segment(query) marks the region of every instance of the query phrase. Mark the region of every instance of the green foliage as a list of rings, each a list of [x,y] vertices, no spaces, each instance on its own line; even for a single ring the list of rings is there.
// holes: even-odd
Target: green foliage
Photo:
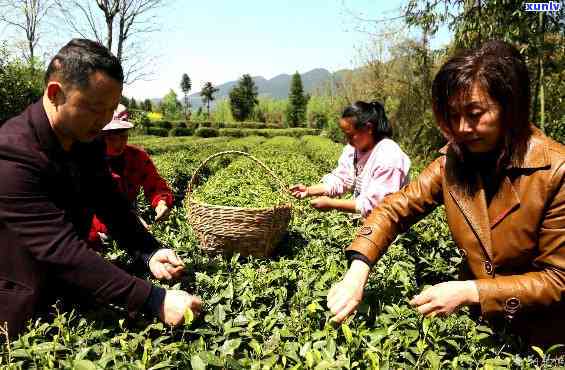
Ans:
[[[282,126],[260,122],[243,122],[239,123],[220,123],[217,125],[221,128],[232,128],[253,129],[278,129],[282,128]]]
[[[168,136],[168,129],[160,127],[152,127],[150,126],[145,128],[145,132],[143,132],[147,135],[151,135],[164,137]]]
[[[549,123],[546,128],[546,132],[549,136],[563,144],[565,144],[565,116],[564,116],[559,120],[553,120],[555,121]]]
[[[12,58],[5,46],[0,44],[0,124],[12,117],[17,115],[23,111],[28,105],[35,102],[42,96],[43,84],[42,79],[43,75],[43,71],[22,61]]]
[[[211,82],[206,82],[203,87],[200,93],[203,102],[207,107],[207,114],[209,120],[210,114],[210,103],[215,99],[214,95],[219,89],[213,86]]]
[[[185,120],[174,120],[170,122],[173,128],[190,128],[191,126],[190,122],[188,122]]]
[[[0,346],[0,365],[12,368],[128,368],[261,369],[311,369],[508,368],[531,369],[539,368],[542,360],[550,364],[556,350],[544,348],[528,351],[503,332],[496,332],[472,319],[466,309],[448,317],[424,318],[408,305],[407,299],[427,285],[443,279],[452,279],[461,261],[448,230],[442,209],[438,209],[394,242],[373,270],[367,285],[364,298],[356,314],[340,326],[332,326],[325,305],[328,289],[342,277],[348,266],[342,248],[350,243],[358,223],[342,212],[317,212],[305,201],[293,200],[293,213],[288,236],[279,247],[278,254],[274,259],[245,258],[209,255],[202,252],[188,222],[183,208],[174,208],[169,221],[152,225],[151,230],[164,244],[175,249],[187,265],[187,273],[178,284],[164,282],[165,286],[180,288],[201,296],[205,303],[202,316],[193,320],[192,324],[175,329],[168,328],[147,318],[124,320],[123,316],[100,306],[79,311],[57,313],[46,321],[34,321],[17,341]],[[329,166],[337,162],[341,146],[321,137],[305,137],[299,140],[287,137],[226,139],[135,137],[132,141],[152,153],[155,164],[179,197],[185,193],[187,181],[205,158],[218,151],[235,149],[249,152],[263,161],[287,184],[298,182],[311,183],[319,180]],[[248,159],[236,156],[224,156],[208,162],[196,191],[198,196],[216,203],[247,206],[276,204],[284,198],[269,176]]]
[[[181,89],[185,95],[189,93],[192,87],[192,83],[190,78],[185,72],[182,76],[181,82],[180,85]]]
[[[321,172],[328,173],[337,166],[337,161],[343,150],[343,145],[332,142],[326,138],[319,136],[305,136],[301,138],[302,150],[312,162],[316,164]]]
[[[153,233],[166,244],[175,248],[188,267],[188,276],[181,281],[181,287],[201,296],[205,300],[204,314],[190,325],[173,330],[148,321],[124,322],[111,312],[99,309],[94,312],[61,313],[51,322],[34,322],[21,338],[10,345],[11,365],[17,368],[39,367],[160,368],[322,369],[415,368],[512,368],[533,369],[540,355],[547,361],[553,350],[543,349],[525,353],[511,338],[473,321],[465,311],[447,318],[424,318],[406,304],[406,299],[437,279],[452,278],[460,261],[440,209],[394,243],[375,267],[367,285],[365,297],[355,317],[336,328],[329,323],[330,314],[325,310],[325,297],[330,286],[340,279],[347,267],[341,248],[350,242],[356,225],[346,214],[334,212],[323,213],[311,209],[307,202],[293,200],[294,213],[288,237],[279,248],[279,256],[273,259],[244,258],[207,255],[200,250],[182,209],[174,209],[169,221],[152,226]],[[236,149],[248,151],[263,161],[287,184],[298,182],[313,183],[325,172],[318,165],[337,161],[340,146],[320,137],[306,137],[300,140],[282,137],[267,140],[250,137],[236,140],[179,138],[187,148],[156,156],[155,163],[171,184],[182,174],[185,182],[174,186],[182,190],[196,167],[209,155],[220,150]],[[277,204],[285,199],[272,179],[247,158],[227,156],[208,163],[202,184],[196,188],[198,198],[217,204],[228,204],[247,207]],[[146,144],[155,148],[173,145],[172,139],[142,138]],[[4,361],[9,356],[3,346],[0,356]]]
[[[172,88],[164,97],[161,102],[160,109],[161,113],[168,119],[176,119],[180,118],[181,114],[181,110],[182,108],[181,104],[178,100],[176,92]]]
[[[198,188],[194,195],[196,199],[207,203],[227,206],[250,207],[268,207],[289,202],[291,198],[286,190],[289,184],[305,177],[315,179],[316,175],[306,156],[299,153],[301,144],[298,139],[282,137],[276,137],[253,149],[249,152],[264,163],[284,183],[282,190],[279,182],[256,163],[247,157],[243,157],[233,162],[226,168],[218,172],[202,186]],[[257,171],[264,172],[262,176],[257,175]],[[277,155],[272,154],[275,149]]]
[[[229,94],[229,98],[232,114],[236,121],[243,121],[252,116],[255,107],[258,103],[257,95],[258,97],[257,87],[249,74],[244,74],[239,81],[237,86],[232,89]]]
[[[231,110],[230,104],[228,99],[221,99],[215,103],[213,110],[211,114],[211,120],[215,122],[236,122],[232,115]]]
[[[267,124],[260,122],[242,122],[240,123],[225,123],[218,125],[222,128],[233,129],[263,129],[267,128]]]
[[[218,129],[210,127],[199,127],[194,133],[195,136],[204,138],[215,137],[219,136],[220,135]]]
[[[153,109],[152,103],[150,99],[145,99],[141,105],[141,109],[142,109],[147,112],[151,112]]]
[[[292,78],[291,83],[289,95],[289,101],[286,115],[286,119],[288,126],[292,127],[296,127],[304,125],[306,118],[306,109],[309,97],[305,95],[300,74],[296,71]]]
[[[180,86],[182,91],[184,95],[184,111],[185,117],[187,116],[189,107],[189,100],[188,95],[192,87],[192,83],[190,78],[185,72],[182,76]]]
[[[337,122],[340,117],[341,111],[346,103],[329,96],[312,96],[308,101],[306,115],[308,126],[312,128],[323,129],[329,128],[330,122]]]
[[[256,106],[253,112],[252,119],[259,122],[263,122],[273,124],[282,127],[285,123],[288,101],[279,99],[277,100],[267,97],[260,97]]]
[[[214,123],[209,121],[202,121],[198,123],[198,128],[209,128],[214,126]]]
[[[435,2],[410,0],[404,12],[408,26],[421,28],[428,37],[433,36],[441,25],[449,25],[454,34],[453,47],[473,48],[480,46],[484,41],[496,39],[503,40],[515,45],[525,57],[530,73],[533,100],[532,121],[537,122],[545,130],[545,124],[560,119],[565,113],[565,107],[557,102],[563,99],[563,71],[565,67],[565,29],[563,25],[565,21],[565,11],[562,6],[560,11],[532,13],[524,10],[524,2],[489,0],[477,2],[458,2],[457,12],[452,11],[452,0],[444,0]]]
[[[301,137],[307,135],[318,135],[320,131],[315,129],[301,128],[277,129],[264,129],[226,128],[222,128],[218,130],[220,136],[236,137],[255,136],[273,137],[278,136]]]
[[[346,138],[337,121],[330,121],[327,128],[323,131],[322,135],[328,138],[337,143],[344,143],[346,142]]]
[[[194,131],[194,130],[190,128],[180,127],[176,127],[169,130],[168,135],[169,136],[173,137],[182,136],[189,136],[193,135]]]
[[[169,130],[174,127],[173,126],[171,122],[167,120],[162,120],[158,121],[155,121],[151,123],[151,126],[161,128],[168,130]]]

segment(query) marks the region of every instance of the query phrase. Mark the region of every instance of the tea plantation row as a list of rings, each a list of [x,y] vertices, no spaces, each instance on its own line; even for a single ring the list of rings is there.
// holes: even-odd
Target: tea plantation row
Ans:
[[[264,138],[248,137],[239,139],[149,139],[140,143],[151,152],[160,172],[167,178],[179,199],[169,221],[152,226],[152,231],[164,244],[175,248],[186,262],[187,275],[175,285],[201,296],[205,300],[204,314],[189,325],[174,330],[145,317],[131,322],[110,308],[84,308],[74,311],[61,312],[47,322],[34,322],[20,339],[0,348],[0,365],[12,368],[159,369],[164,368],[221,369],[383,369],[402,368],[533,368],[540,363],[542,353],[525,352],[510,336],[493,332],[487,327],[472,320],[466,311],[447,318],[423,318],[407,305],[407,300],[426,285],[455,278],[461,259],[451,239],[441,210],[435,212],[396,240],[384,257],[375,267],[368,283],[365,299],[357,313],[340,326],[332,326],[325,304],[328,289],[341,278],[348,265],[342,250],[351,240],[360,222],[350,216],[336,212],[324,213],[311,209],[306,201],[292,200],[294,208],[289,232],[274,258],[266,259],[206,255],[199,250],[198,243],[187,221],[183,200],[190,177],[201,162],[213,153],[225,150],[247,151],[262,161],[286,184],[315,182],[335,165],[342,147],[320,137],[291,138],[287,137]],[[207,165],[193,196],[199,200],[221,205],[246,206],[268,206],[289,199],[271,178],[252,161],[244,157],[226,156]],[[113,247],[105,255],[121,264],[128,261],[120,248]],[[152,217],[145,204],[143,208],[146,218]]]

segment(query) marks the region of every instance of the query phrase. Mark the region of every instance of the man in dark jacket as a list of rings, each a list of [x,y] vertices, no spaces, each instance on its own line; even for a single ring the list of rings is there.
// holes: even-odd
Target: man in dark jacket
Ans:
[[[201,306],[200,299],[180,290],[165,290],[127,273],[108,262],[87,247],[86,238],[95,212],[106,225],[118,242],[145,263],[155,277],[177,277],[184,268],[182,262],[172,250],[163,248],[140,223],[129,203],[115,186],[105,160],[104,142],[94,140],[112,115],[120,100],[123,82],[123,72],[120,63],[106,48],[92,41],[77,39],[67,43],[51,61],[45,76],[46,86],[42,99],[0,126],[0,324],[7,322],[10,335],[15,336],[25,328],[26,321],[55,301],[57,288],[87,296],[96,302],[120,304],[133,316],[142,311],[155,315],[167,324],[176,325],[182,323],[185,311],[189,308],[198,314]]]

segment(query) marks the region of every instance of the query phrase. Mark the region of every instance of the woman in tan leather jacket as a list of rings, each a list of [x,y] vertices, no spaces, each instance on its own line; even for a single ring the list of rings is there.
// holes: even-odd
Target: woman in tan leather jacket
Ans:
[[[328,294],[328,306],[339,323],[354,310],[361,300],[370,269],[396,237],[439,205],[444,205],[453,239],[465,257],[460,281],[449,281],[430,287],[411,299],[410,304],[424,315],[448,315],[465,305],[475,306],[488,321],[506,320],[514,331],[530,344],[545,345],[565,342],[565,146],[550,139],[529,123],[530,85],[526,65],[516,49],[504,42],[492,41],[450,59],[440,70],[434,80],[432,90],[434,115],[448,143],[441,151],[442,155],[428,166],[420,176],[400,191],[387,197],[370,215],[347,250],[352,262],[350,269]]]

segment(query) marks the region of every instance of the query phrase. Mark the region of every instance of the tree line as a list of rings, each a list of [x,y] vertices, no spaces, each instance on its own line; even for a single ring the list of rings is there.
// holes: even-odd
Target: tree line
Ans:
[[[156,105],[147,99],[140,101],[124,98],[124,102],[132,108],[150,112],[157,112],[169,118],[226,122],[251,121],[263,122],[284,126],[306,126],[324,129],[332,137],[339,141],[338,117],[343,107],[357,100],[378,100],[384,103],[387,114],[393,124],[396,138],[407,148],[420,153],[430,153],[443,144],[443,139],[435,124],[431,110],[431,84],[434,74],[442,63],[460,48],[475,47],[490,39],[501,39],[516,45],[526,59],[532,79],[532,121],[548,134],[561,141],[565,140],[565,19],[565,7],[556,12],[536,13],[526,12],[520,0],[407,0],[398,16],[387,19],[367,19],[353,14],[349,15],[367,36],[367,43],[358,50],[356,68],[333,78],[307,94],[304,90],[298,72],[293,76],[288,99],[278,100],[260,96],[250,74],[243,75],[227,98],[217,101],[217,88],[208,81],[199,92],[205,107],[193,113],[188,95],[193,88],[189,76],[185,73],[181,79],[180,88],[184,95],[183,104],[173,89]],[[34,49],[42,39],[41,22],[45,22],[46,14],[57,11],[57,2],[44,0],[0,0],[3,12],[0,16],[0,23],[9,18],[11,27],[19,28],[26,37],[20,45],[25,50],[20,57],[10,53],[6,43],[0,46],[0,122],[18,112],[30,101],[38,97],[42,89],[41,74]],[[92,22],[83,22],[97,38],[117,51],[124,36],[133,37],[131,33],[126,33],[128,14],[136,13],[136,19],[143,19],[161,4],[157,1],[120,0],[73,1],[79,4],[72,11],[87,18],[85,14],[92,14]],[[453,35],[448,44],[435,49],[430,46],[442,26],[447,26]],[[82,31],[87,36],[87,29]]]

